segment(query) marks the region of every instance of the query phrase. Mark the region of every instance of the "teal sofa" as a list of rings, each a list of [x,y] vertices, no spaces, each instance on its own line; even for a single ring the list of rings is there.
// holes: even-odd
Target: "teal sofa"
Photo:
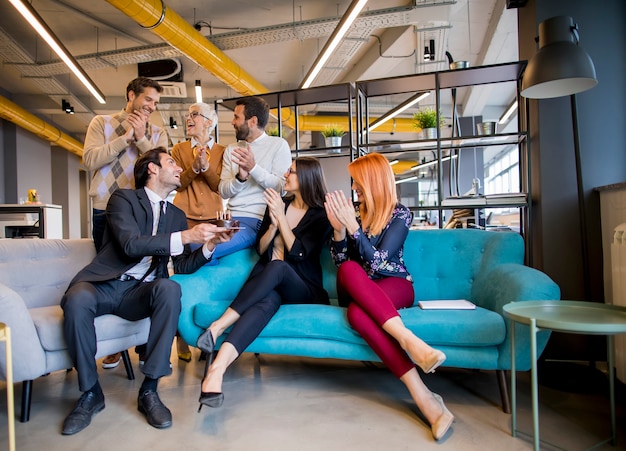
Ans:
[[[504,412],[510,411],[508,394],[504,370],[510,369],[510,323],[502,315],[502,308],[506,303],[533,300],[560,300],[560,288],[544,273],[523,265],[524,244],[521,236],[513,232],[496,232],[467,229],[410,231],[404,247],[405,262],[414,279],[415,305],[400,311],[406,325],[429,344],[445,352],[447,359],[443,366],[483,370],[495,370],[498,377]],[[378,357],[347,322],[344,308],[337,306],[335,281],[336,270],[328,252],[323,252],[324,283],[333,305],[283,305],[261,334],[248,348],[247,352],[367,361],[379,361]],[[182,309],[178,329],[186,342],[195,344],[200,333],[220,316],[237,294],[257,259],[256,253],[250,248],[222,258],[218,266],[206,266],[193,274],[172,276],[182,286]],[[476,310],[422,310],[417,304],[419,300],[468,299],[477,305]],[[516,366],[519,371],[530,369],[529,333],[526,326],[516,325]],[[538,334],[538,352],[542,352],[549,337],[549,330]],[[225,338],[225,333],[217,344]]]

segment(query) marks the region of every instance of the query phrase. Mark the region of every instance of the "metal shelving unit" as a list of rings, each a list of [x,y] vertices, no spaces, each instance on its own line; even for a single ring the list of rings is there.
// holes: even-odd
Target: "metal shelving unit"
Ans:
[[[410,207],[414,212],[437,211],[439,215],[438,227],[443,227],[443,212],[457,209],[518,208],[520,213],[520,231],[525,238],[530,239],[528,227],[531,204],[530,199],[530,162],[529,141],[527,129],[527,101],[519,95],[522,75],[526,66],[526,61],[420,74],[357,82],[358,129],[365,131],[357,136],[357,146],[360,153],[377,152],[384,154],[408,155],[417,156],[419,161],[435,168],[437,188],[436,202],[431,205],[419,205]],[[441,115],[442,94],[450,91],[453,97],[457,89],[470,88],[481,85],[490,85],[500,83],[516,83],[519,109],[517,133],[499,133],[487,136],[479,136],[474,133],[457,136],[444,136],[441,126],[438,127],[436,139],[399,139],[382,143],[374,142],[372,133],[368,132],[368,125],[375,119],[370,113],[370,104],[381,98],[388,99],[398,99],[398,105],[413,95],[429,91],[435,95],[435,110]],[[487,201],[478,197],[475,203],[470,199],[462,199],[456,205],[454,198],[448,198],[444,205],[445,192],[443,175],[451,158],[460,158],[465,152],[469,152],[473,149],[505,149],[511,146],[517,147],[519,162],[519,197],[512,202],[510,198],[503,197],[499,202],[497,196],[493,196]],[[421,155],[432,156],[428,161],[423,161]]]

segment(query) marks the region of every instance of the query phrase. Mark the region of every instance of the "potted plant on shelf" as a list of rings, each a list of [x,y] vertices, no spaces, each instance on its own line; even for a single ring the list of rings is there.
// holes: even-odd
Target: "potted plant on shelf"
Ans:
[[[332,125],[334,126],[327,126],[322,130],[322,134],[325,139],[325,146],[329,148],[337,148],[341,147],[341,139],[345,133],[342,127]],[[333,153],[340,153],[342,149],[333,149]]]
[[[279,129],[279,127],[277,126],[271,126],[266,129],[266,131],[267,135],[272,136],[280,136]]]
[[[437,125],[437,113],[435,109],[427,107],[421,109],[413,114],[414,127],[421,130],[424,139],[435,139],[437,136],[438,123]],[[443,118],[441,114],[439,114],[440,118],[439,123],[440,128],[443,124]]]

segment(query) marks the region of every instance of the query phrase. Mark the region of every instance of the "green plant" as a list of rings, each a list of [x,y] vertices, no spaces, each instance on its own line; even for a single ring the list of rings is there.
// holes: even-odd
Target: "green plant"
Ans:
[[[414,127],[419,129],[432,128],[437,128],[437,114],[435,109],[426,107],[420,110],[413,114]],[[440,118],[439,125],[442,126],[444,121],[443,120],[443,116],[439,114]]]
[[[342,137],[345,133],[342,127],[338,126],[326,126],[321,132],[324,138],[331,137]]]
[[[279,136],[279,130],[278,126],[270,126],[272,127],[268,127],[266,131],[267,135],[272,136]]]

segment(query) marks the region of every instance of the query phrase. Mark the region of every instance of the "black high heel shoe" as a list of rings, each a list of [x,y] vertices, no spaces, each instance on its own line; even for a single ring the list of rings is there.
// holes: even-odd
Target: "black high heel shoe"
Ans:
[[[224,399],[223,393],[219,392],[201,392],[199,400],[199,405],[198,412],[200,412],[204,404],[209,407],[218,408],[222,406]]]
[[[199,337],[196,344],[199,349],[208,355],[214,352],[215,344],[210,328],[207,328]]]
[[[202,382],[207,378],[208,371],[213,359],[213,353],[215,346],[214,340],[209,328],[201,334],[197,341],[197,345],[207,356],[205,364],[204,374]],[[198,414],[204,405],[209,407],[218,408],[223,404],[224,396],[222,392],[205,392],[201,391],[199,402]]]

